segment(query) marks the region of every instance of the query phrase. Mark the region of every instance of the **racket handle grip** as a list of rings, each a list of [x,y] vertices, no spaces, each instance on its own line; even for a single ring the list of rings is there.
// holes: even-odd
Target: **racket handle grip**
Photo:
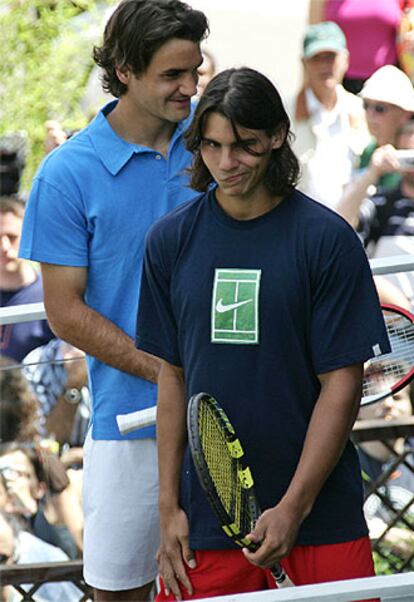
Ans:
[[[279,588],[293,587],[294,585],[290,578],[285,572],[281,565],[277,564],[270,569],[273,576],[278,587]]]

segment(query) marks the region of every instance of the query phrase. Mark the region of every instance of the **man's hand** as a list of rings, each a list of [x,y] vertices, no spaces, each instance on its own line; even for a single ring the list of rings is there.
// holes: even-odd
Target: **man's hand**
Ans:
[[[260,548],[253,553],[246,548],[243,549],[243,553],[249,562],[262,568],[270,568],[276,564],[282,558],[289,554],[295,542],[301,519],[298,515],[288,508],[287,504],[281,502],[276,506],[263,512],[256,524],[255,528],[247,537],[252,541],[260,545]]]
[[[191,596],[193,592],[192,586],[186,571],[186,565],[191,568],[195,568],[196,564],[193,552],[189,547],[189,529],[187,516],[181,508],[177,508],[166,512],[161,512],[161,543],[156,557],[160,574],[163,580],[166,594],[172,592],[177,600],[182,599],[178,583],[179,581],[184,586]]]
[[[391,144],[387,144],[380,147],[375,150],[371,158],[370,165],[370,169],[374,172],[376,177],[378,178],[386,173],[399,171],[400,167],[395,148]]]

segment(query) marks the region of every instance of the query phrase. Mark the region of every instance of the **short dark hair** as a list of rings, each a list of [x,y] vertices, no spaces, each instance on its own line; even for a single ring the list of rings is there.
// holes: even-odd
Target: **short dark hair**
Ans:
[[[264,183],[271,193],[277,195],[285,195],[291,192],[296,184],[299,174],[299,163],[290,146],[291,135],[290,128],[290,121],[279,93],[267,77],[252,69],[244,67],[237,69],[228,69],[215,76],[208,84],[196,108],[192,122],[185,135],[186,147],[194,153],[193,163],[190,170],[191,178],[190,186],[200,192],[206,191],[214,180],[202,159],[200,149],[206,118],[212,112],[220,113],[231,122],[236,139],[240,139],[236,126],[265,131],[269,137],[279,133],[284,134],[284,140],[280,148],[273,150],[267,170],[264,176]]]
[[[12,213],[18,217],[24,218],[23,217],[25,209],[25,200],[20,196],[16,194],[5,196],[0,196],[0,214]]]
[[[102,84],[105,91],[110,93],[118,98],[127,92],[127,86],[118,80],[116,68],[129,67],[135,75],[139,75],[147,69],[156,51],[164,44],[173,38],[189,40],[198,43],[208,35],[208,22],[206,16],[201,11],[195,10],[179,0],[124,0],[113,13],[105,27],[103,43],[102,47],[94,47],[93,57],[97,65],[103,69]]]

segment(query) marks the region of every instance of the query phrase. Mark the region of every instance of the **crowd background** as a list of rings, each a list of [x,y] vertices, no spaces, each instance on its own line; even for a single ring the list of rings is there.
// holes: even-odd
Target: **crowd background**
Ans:
[[[89,414],[87,379],[83,354],[47,333],[39,343],[21,353],[7,347],[10,329],[2,328],[1,335],[0,383],[1,387],[0,498],[0,533],[9,533],[0,537],[0,556],[3,562],[14,561],[15,540],[27,553],[20,556],[30,561],[43,559],[82,558],[82,515],[80,501],[82,474],[82,450]],[[12,0],[0,6],[0,32],[4,59],[0,67],[0,90],[3,100],[0,106],[1,204],[0,219],[13,212],[16,228],[21,227],[21,215],[7,209],[9,202],[23,205],[35,170],[43,157],[89,122],[106,99],[99,86],[99,74],[92,64],[91,49],[99,40],[103,25],[117,1],[72,0],[68,1]],[[208,76],[227,67],[247,65],[263,72],[278,85],[287,103],[310,84],[309,74],[302,46],[307,24],[324,21],[324,2],[259,0],[241,3],[236,0],[190,0],[191,5],[204,11],[210,19],[211,35],[205,48],[205,69]],[[365,446],[361,453],[367,478],[375,479],[377,471],[393,459],[380,448]],[[376,417],[387,418],[413,412],[409,393],[406,389],[404,409],[397,403],[378,404]],[[22,270],[20,288],[27,285],[37,266],[22,268],[11,251],[7,261],[16,261],[16,271]],[[360,154],[370,139],[368,123],[361,126]],[[408,194],[406,220],[412,230],[414,202]],[[386,521],[383,508],[371,509],[372,519]],[[407,472],[403,485],[409,491],[414,491],[414,477]],[[398,168],[393,168],[393,187],[399,190],[400,176]],[[361,119],[365,119],[362,101],[353,96]],[[3,307],[10,288],[0,283]],[[75,599],[78,591],[59,592],[68,600]],[[414,147],[414,137],[406,129],[406,143]],[[362,82],[373,73],[357,74],[352,77]],[[346,75],[345,66],[336,77],[338,86]],[[377,102],[395,103],[380,96],[367,98]],[[407,294],[401,304],[411,307],[413,298]],[[377,198],[377,190],[367,190],[364,197]],[[44,591],[42,599],[57,599],[52,589],[51,597]],[[393,143],[404,133],[395,128]],[[414,232],[407,229],[403,234],[407,241]],[[412,187],[413,176],[405,175],[405,180]],[[21,532],[30,534],[36,541],[22,537]],[[374,415],[368,413],[360,418],[369,419]],[[357,228],[358,218],[354,215],[353,225]],[[407,537],[397,532],[397,539]],[[398,441],[400,448],[407,443]]]

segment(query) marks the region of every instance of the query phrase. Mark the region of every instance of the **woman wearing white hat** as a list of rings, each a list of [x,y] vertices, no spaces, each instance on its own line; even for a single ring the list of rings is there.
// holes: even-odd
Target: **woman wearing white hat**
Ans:
[[[361,204],[365,197],[375,192],[376,187],[391,188],[397,185],[400,178],[398,158],[394,147],[398,130],[414,114],[414,89],[410,80],[398,67],[387,65],[377,70],[365,83],[360,93],[363,100],[368,128],[373,137],[372,141],[366,148],[360,157],[359,173],[346,189],[336,210],[355,227],[357,221]]]

